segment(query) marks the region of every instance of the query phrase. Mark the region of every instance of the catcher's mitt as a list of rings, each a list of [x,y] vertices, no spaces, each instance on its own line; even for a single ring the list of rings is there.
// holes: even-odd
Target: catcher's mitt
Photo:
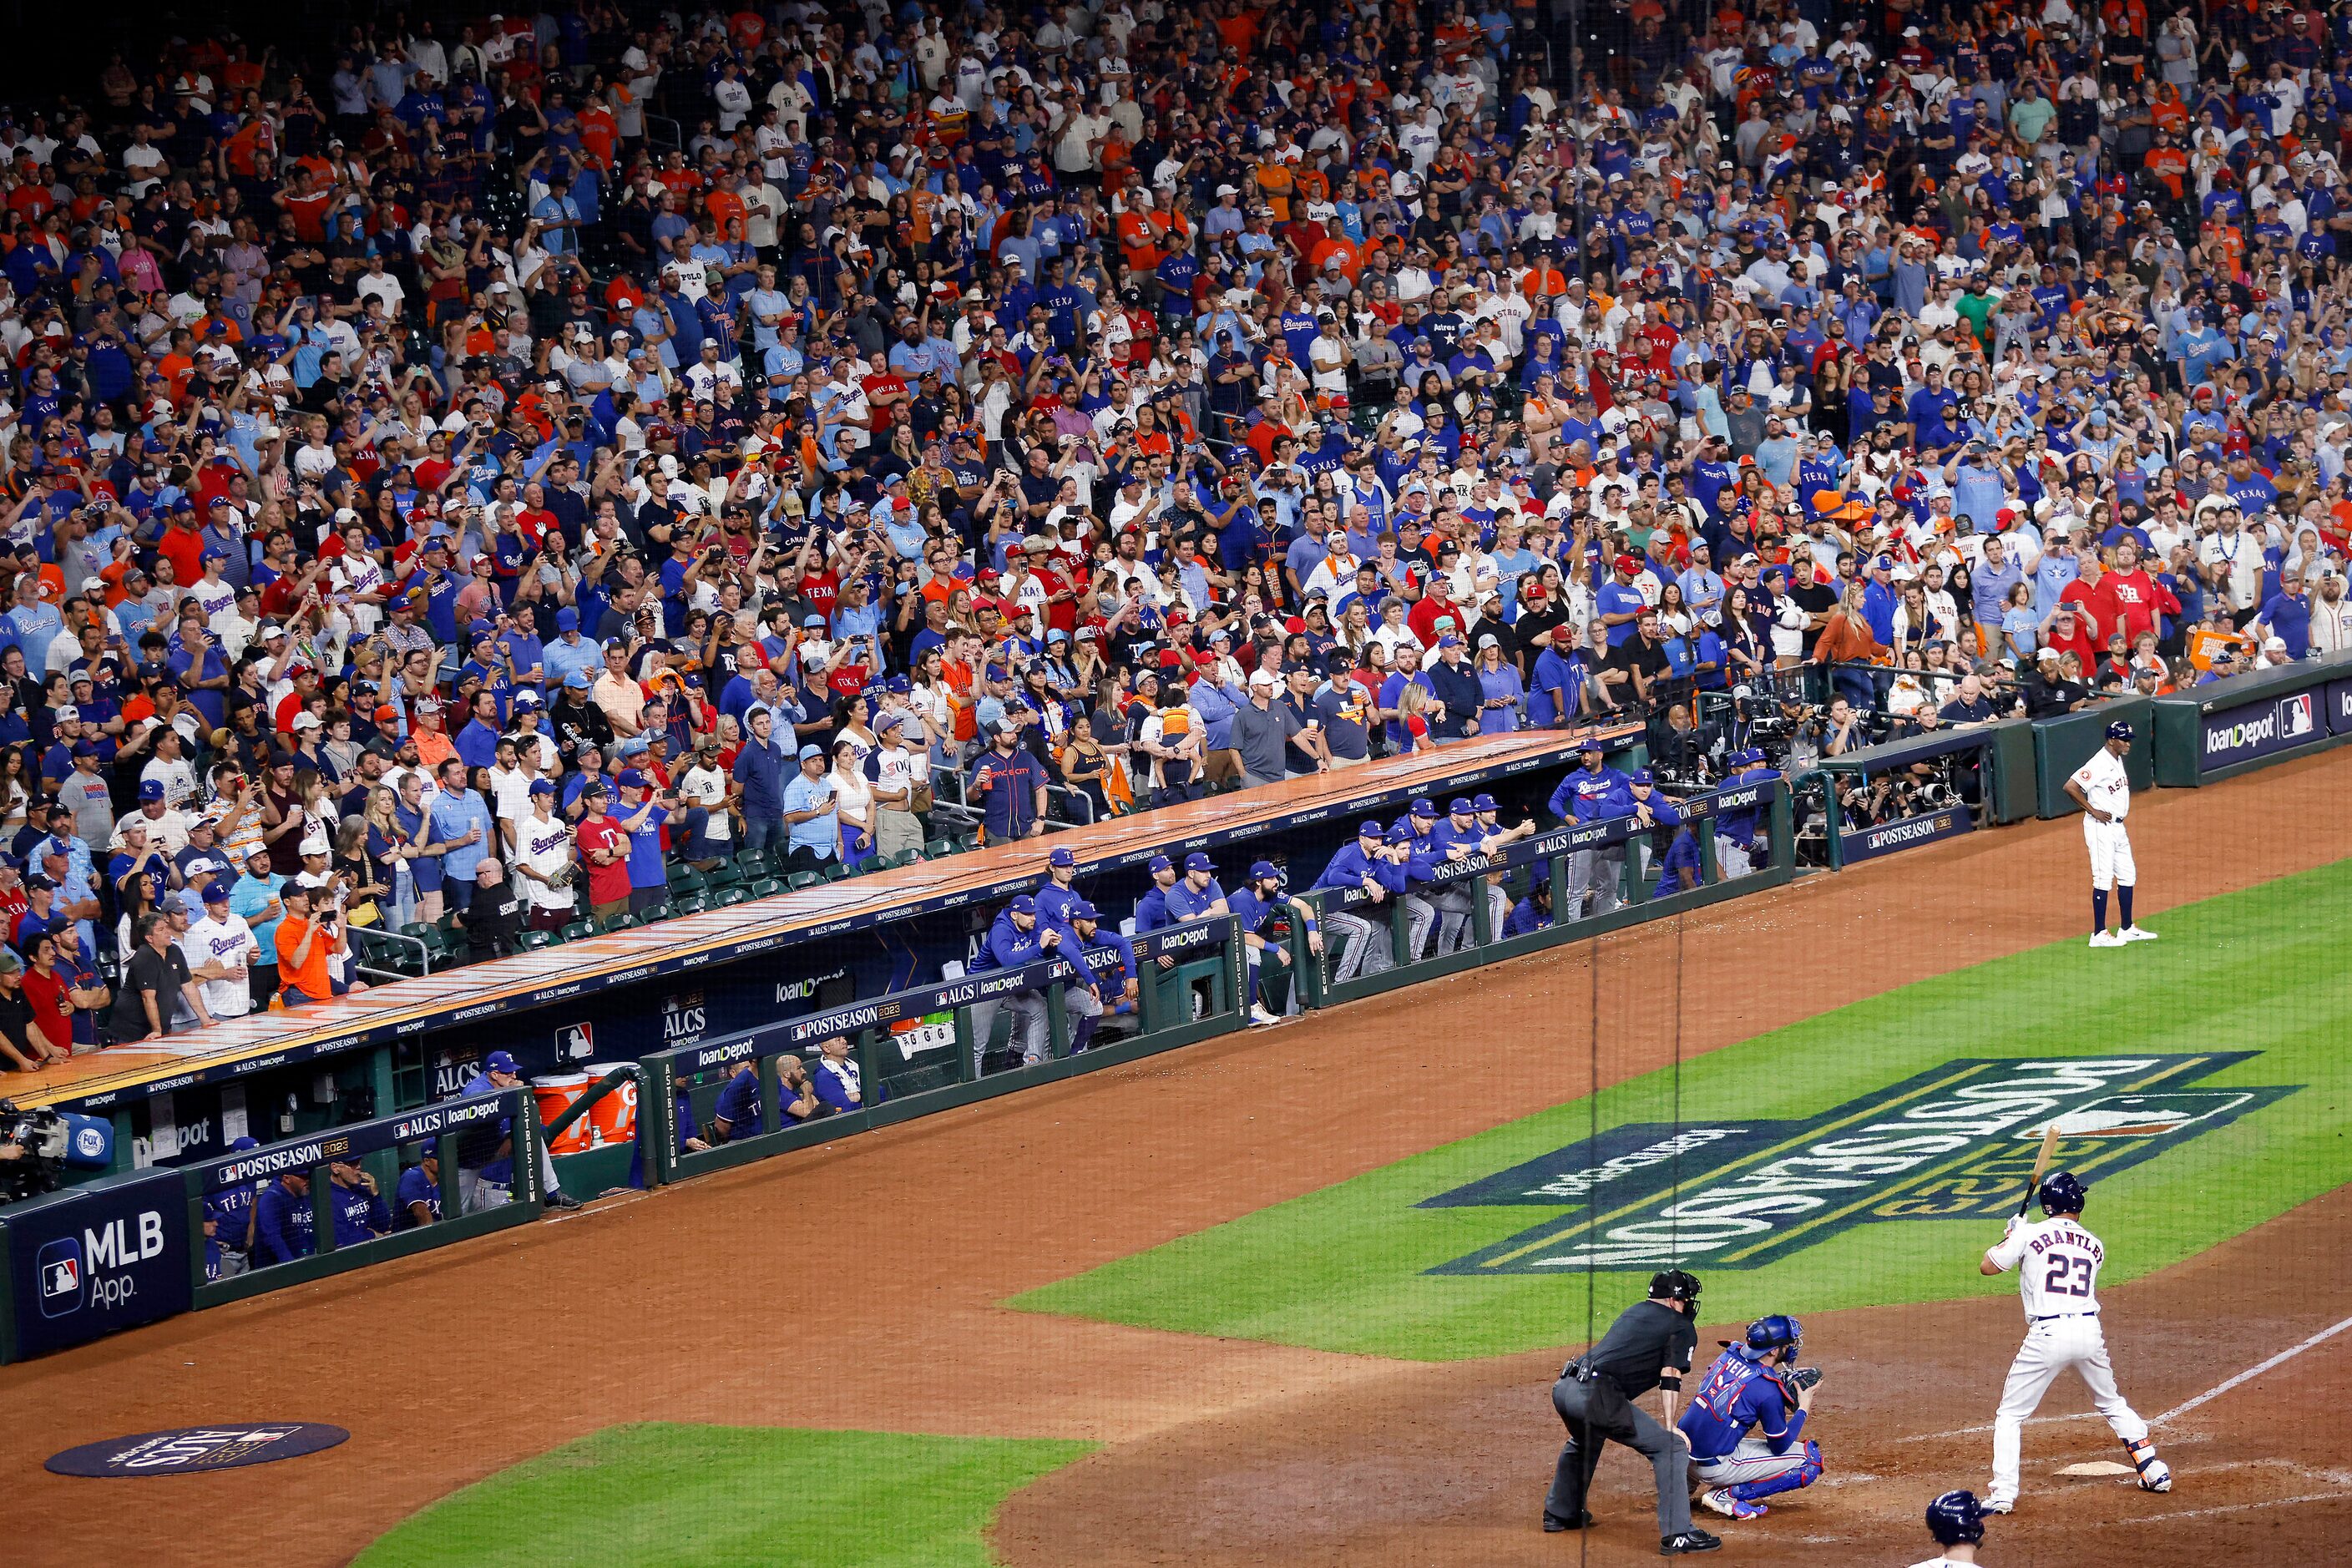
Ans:
[[[1800,1394],[1818,1384],[1822,1375],[1822,1368],[1814,1367],[1780,1368],[1774,1374],[1780,1382],[1789,1407],[1792,1410],[1797,1407]]]

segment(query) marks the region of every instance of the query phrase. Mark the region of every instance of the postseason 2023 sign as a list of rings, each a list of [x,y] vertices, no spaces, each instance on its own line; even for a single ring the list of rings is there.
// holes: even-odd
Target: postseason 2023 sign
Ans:
[[[99,1479],[121,1479],[185,1474],[237,1468],[292,1458],[338,1446],[349,1438],[349,1431],[339,1426],[310,1422],[239,1422],[144,1433],[77,1447],[50,1457],[45,1468],[57,1474]]]

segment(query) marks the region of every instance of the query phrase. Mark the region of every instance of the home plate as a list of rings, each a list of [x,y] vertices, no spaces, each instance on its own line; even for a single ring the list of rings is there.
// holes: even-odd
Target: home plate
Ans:
[[[2097,1460],[2074,1464],[2062,1468],[2056,1473],[2062,1476],[2077,1477],[2105,1477],[2135,1474],[2134,1467],[2111,1460]]]

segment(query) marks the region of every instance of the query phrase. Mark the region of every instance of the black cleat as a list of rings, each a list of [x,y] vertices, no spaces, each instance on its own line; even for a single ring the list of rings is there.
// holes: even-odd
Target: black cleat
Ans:
[[[1561,1521],[1548,1515],[1543,1519],[1543,1528],[1546,1532],[1559,1532],[1587,1529],[1598,1522],[1589,1511],[1582,1511],[1572,1521]]]
[[[1720,1539],[1702,1530],[1695,1528],[1680,1534],[1662,1538],[1661,1554],[1669,1556],[1710,1552],[1717,1549],[1723,1544]]]
[[[575,1210],[583,1206],[582,1201],[558,1189],[549,1193],[543,1202],[546,1208],[555,1210]]]

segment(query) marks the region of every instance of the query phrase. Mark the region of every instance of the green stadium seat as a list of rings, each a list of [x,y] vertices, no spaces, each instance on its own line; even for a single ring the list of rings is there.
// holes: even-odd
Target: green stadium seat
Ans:
[[[674,899],[680,894],[698,893],[707,890],[709,881],[704,874],[687,865],[679,865],[669,868],[667,882]]]
[[[635,915],[627,911],[624,911],[597,923],[597,929],[604,933],[635,928],[640,922]]]
[[[596,926],[592,921],[583,919],[568,922],[562,927],[559,934],[562,941],[569,942],[591,937],[596,934]]]
[[[785,891],[784,885],[772,878],[766,878],[746,885],[745,890],[750,898],[757,899],[774,896]]]
[[[520,950],[526,952],[536,951],[557,945],[561,942],[556,933],[542,930],[525,930],[519,937],[518,943]]]
[[[673,896],[667,907],[670,918],[702,913],[710,907],[711,896],[706,890],[698,889]]]
[[[941,858],[957,852],[959,846],[951,837],[931,839],[925,847],[924,853],[927,858]]]
[[[898,868],[921,862],[926,857],[923,851],[916,848],[908,848],[887,858],[886,864],[892,868]]]
[[[847,869],[846,875],[868,875],[885,868],[887,863],[881,857],[869,855],[861,858]]]
[[[792,873],[788,879],[788,886],[794,890],[814,887],[825,879],[819,872],[804,870]]]
[[[751,896],[747,887],[740,883],[729,887],[718,892],[713,898],[713,907],[730,908],[747,901]]]
[[[647,926],[671,918],[675,910],[675,901],[665,901],[635,912],[635,921],[640,926]]]

